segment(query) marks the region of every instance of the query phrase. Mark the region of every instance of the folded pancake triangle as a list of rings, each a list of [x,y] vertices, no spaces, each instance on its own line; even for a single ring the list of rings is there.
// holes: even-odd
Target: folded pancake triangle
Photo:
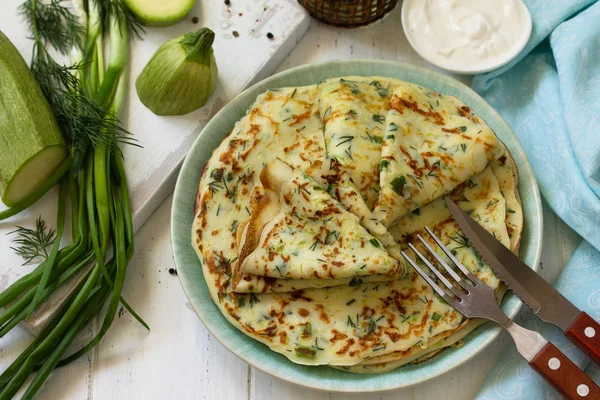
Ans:
[[[243,273],[273,278],[296,279],[335,279],[377,275],[397,275],[402,272],[403,264],[389,254],[380,241],[361,226],[359,217],[348,211],[314,180],[299,169],[294,169],[281,160],[276,159],[267,164],[260,177],[265,193],[254,202],[251,216],[240,237],[239,254],[240,269]]]
[[[386,117],[386,130],[383,140],[380,165],[380,182],[381,190],[378,201],[373,213],[385,226],[390,226],[412,211],[449,192],[460,184],[483,170],[502,155],[504,150],[491,128],[471,111],[469,107],[455,97],[442,95],[410,83],[405,83],[396,88],[391,100],[391,108]]]

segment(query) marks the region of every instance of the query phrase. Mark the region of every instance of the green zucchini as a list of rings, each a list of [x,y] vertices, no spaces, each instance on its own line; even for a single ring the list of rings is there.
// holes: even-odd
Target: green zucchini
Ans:
[[[55,118],[48,104],[22,56],[6,36],[0,30],[0,196],[5,206],[14,207],[35,193],[63,162],[69,153]]]
[[[191,10],[196,0],[125,0],[125,4],[133,13],[139,21],[148,26],[168,26],[176,23],[183,19]]]

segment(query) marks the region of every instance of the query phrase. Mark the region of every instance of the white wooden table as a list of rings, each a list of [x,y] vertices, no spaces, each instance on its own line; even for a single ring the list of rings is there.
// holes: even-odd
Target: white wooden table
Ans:
[[[92,353],[67,367],[55,371],[39,395],[40,399],[57,400],[162,399],[257,400],[268,399],[315,400],[336,399],[471,399],[509,341],[504,334],[484,352],[462,366],[427,384],[377,395],[353,395],[312,391],[283,382],[249,366],[226,350],[207,330],[193,312],[184,294],[177,277],[169,273],[169,268],[175,268],[170,241],[170,220],[172,197],[168,197],[136,235],[136,255],[130,265],[124,295],[149,324],[153,331],[147,332],[126,312],[122,312],[105,338]],[[313,20],[307,34],[279,67],[279,71],[303,64],[333,59],[368,58],[397,60],[432,68],[411,49],[403,35],[400,23],[400,6],[383,20],[364,28],[349,30],[334,28]],[[581,240],[545,206],[544,215],[544,252],[542,257],[544,275],[555,277]],[[17,329],[0,342],[0,372],[32,338],[25,331]],[[464,82],[469,83],[470,77],[460,77]]]

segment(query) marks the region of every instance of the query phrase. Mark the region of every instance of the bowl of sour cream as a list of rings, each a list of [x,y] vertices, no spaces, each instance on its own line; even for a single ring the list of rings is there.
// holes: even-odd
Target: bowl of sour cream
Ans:
[[[436,66],[452,72],[463,74],[476,74],[490,71],[498,68],[514,59],[523,50],[529,39],[532,28],[532,20],[528,9],[521,0],[404,0],[402,8],[402,24],[406,37],[413,48],[420,56]]]

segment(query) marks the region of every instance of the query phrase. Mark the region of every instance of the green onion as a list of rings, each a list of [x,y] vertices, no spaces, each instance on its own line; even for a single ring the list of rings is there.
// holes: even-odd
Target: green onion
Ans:
[[[149,328],[121,296],[128,264],[134,253],[133,225],[126,176],[119,144],[135,144],[129,133],[121,125],[117,117],[123,105],[127,86],[126,70],[130,37],[140,29],[121,0],[78,0],[78,11],[87,10],[90,15],[79,15],[86,26],[57,0],[41,3],[36,0],[27,0],[21,8],[30,25],[34,46],[31,70],[55,117],[69,150],[69,156],[43,187],[20,204],[20,210],[12,208],[0,214],[0,220],[27,207],[60,180],[56,239],[51,245],[47,235],[27,236],[27,240],[16,240],[16,250],[23,255],[42,255],[45,259],[31,272],[18,280],[0,294],[0,304],[5,310],[0,316],[0,338],[9,332],[59,287],[77,276],[83,278],[42,332],[0,376],[0,400],[11,399],[27,384],[23,399],[33,398],[54,369],[73,361],[97,345],[109,329],[121,303],[144,327]],[[83,329],[101,313],[108,302],[100,331],[87,344],[68,356],[66,351]],[[59,65],[52,57],[47,45],[65,54],[73,47],[71,54],[76,54],[78,58],[72,66]],[[70,202],[72,230],[71,244],[60,249],[67,203]],[[109,39],[110,51],[107,61],[103,55],[105,37]],[[21,239],[25,231],[22,227],[17,233]]]

